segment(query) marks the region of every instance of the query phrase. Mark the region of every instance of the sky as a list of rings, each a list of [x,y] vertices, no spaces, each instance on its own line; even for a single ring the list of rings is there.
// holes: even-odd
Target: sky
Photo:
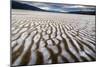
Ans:
[[[96,5],[96,0],[16,0],[19,1],[32,1],[43,2],[47,2],[60,3],[65,3],[68,4],[66,3],[71,4],[77,4],[90,5]]]
[[[27,1],[29,2],[24,1],[20,1],[21,3],[25,3],[29,5],[31,5],[37,7],[41,9],[52,11],[58,11],[63,12],[67,12],[72,11],[70,12],[75,11],[95,11],[95,7],[92,7],[88,6],[90,7],[81,5],[71,4],[59,4],[51,3],[47,3],[41,2],[43,3],[38,2],[34,2],[30,1],[31,2]],[[84,8],[84,9],[83,10],[83,8]]]

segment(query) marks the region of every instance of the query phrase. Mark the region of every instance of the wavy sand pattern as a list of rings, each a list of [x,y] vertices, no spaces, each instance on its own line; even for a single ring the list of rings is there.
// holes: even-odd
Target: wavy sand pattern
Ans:
[[[96,47],[95,38],[95,16],[91,15],[87,15],[69,14],[58,13],[42,12],[35,11],[19,10],[12,10],[12,15],[11,32],[11,47],[12,53],[11,51],[12,57],[12,65],[28,65],[45,64],[50,64],[59,63],[72,62],[89,61],[94,61],[96,58],[96,52],[95,45]]]

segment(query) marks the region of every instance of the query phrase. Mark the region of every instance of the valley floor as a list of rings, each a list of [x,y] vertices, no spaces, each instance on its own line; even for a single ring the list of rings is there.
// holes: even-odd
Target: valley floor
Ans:
[[[71,14],[56,13],[46,12],[33,11],[23,10],[19,10],[13,9],[11,15],[12,13],[11,24],[11,58],[12,64],[13,66],[18,65],[28,65],[45,64],[49,64],[73,62],[78,62],[91,61],[95,61],[96,57],[96,51],[95,46],[96,48],[95,33],[95,16],[93,15],[89,15]]]

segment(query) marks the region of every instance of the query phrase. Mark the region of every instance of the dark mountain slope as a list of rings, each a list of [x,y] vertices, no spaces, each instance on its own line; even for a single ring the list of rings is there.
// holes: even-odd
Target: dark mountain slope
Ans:
[[[12,4],[11,5],[13,9],[24,9],[24,10],[33,10],[33,11],[46,11],[46,12],[55,12],[55,13],[73,13],[73,14],[86,14],[86,15],[96,15],[96,10],[95,7],[94,8],[91,8],[88,6],[86,8],[78,8],[78,7],[77,8],[74,8],[74,7],[73,8],[66,8],[66,9],[62,9],[65,10],[65,12],[62,12],[58,10],[58,11],[55,11],[55,9],[58,9],[58,8],[61,9],[62,7],[59,7],[60,5],[57,6],[57,5],[54,5],[52,9],[46,10],[46,9],[41,9],[41,8],[36,7],[29,4],[23,3],[17,1],[12,1]],[[88,7],[88,10],[85,9]],[[55,8],[54,7],[55,7]],[[53,9],[54,9],[54,10]],[[85,11],[84,11],[85,10]],[[89,11],[88,11],[89,10]]]
[[[11,5],[13,9],[18,9],[31,10],[42,11],[46,11],[39,8],[33,6],[23,3],[21,3],[16,1],[12,1],[12,5]]]

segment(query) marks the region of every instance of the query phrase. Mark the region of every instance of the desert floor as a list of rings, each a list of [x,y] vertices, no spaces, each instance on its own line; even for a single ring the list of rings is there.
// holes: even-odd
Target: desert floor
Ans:
[[[73,62],[78,62],[91,61],[95,61],[96,57],[96,51],[95,30],[95,16],[93,15],[88,15],[72,14],[56,13],[46,12],[32,11],[26,10],[22,10],[12,9],[11,16],[11,59],[12,65],[28,65],[45,64],[49,64]]]

